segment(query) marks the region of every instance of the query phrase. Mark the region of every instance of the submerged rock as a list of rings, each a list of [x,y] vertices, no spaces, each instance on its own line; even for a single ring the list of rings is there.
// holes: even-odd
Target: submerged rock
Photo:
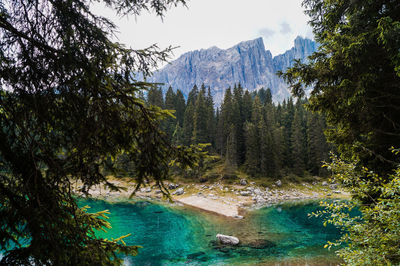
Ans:
[[[220,243],[228,245],[235,245],[239,244],[239,239],[237,237],[225,235],[219,234],[217,234],[216,237],[220,242]]]

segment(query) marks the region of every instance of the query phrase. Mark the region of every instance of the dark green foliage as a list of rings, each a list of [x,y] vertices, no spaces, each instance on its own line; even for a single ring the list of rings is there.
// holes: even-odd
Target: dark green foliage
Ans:
[[[291,129],[292,127],[291,140],[290,144],[291,146],[291,160],[293,165],[293,169],[294,173],[298,175],[302,175],[305,168],[305,157],[304,159],[305,154],[305,150],[303,145],[304,141],[304,136],[302,130],[301,120],[301,116],[300,112],[296,109]]]
[[[154,179],[164,192],[162,181],[168,178],[170,162],[183,166],[192,164],[198,150],[171,145],[164,133],[159,130],[159,120],[170,114],[155,107],[146,107],[140,95],[143,89],[149,90],[150,104],[161,104],[160,91],[151,84],[136,81],[134,73],[142,72],[146,77],[159,60],[165,60],[171,49],[160,51],[154,46],[138,51],[132,50],[110,40],[116,29],[107,19],[90,14],[91,1],[6,1],[0,3],[0,75],[1,79],[0,102],[0,165],[2,172],[0,176],[0,248],[3,254],[2,265],[109,265],[122,263],[120,254],[137,254],[138,247],[124,245],[123,239],[108,240],[96,238],[94,231],[110,227],[105,218],[106,211],[90,214],[83,208],[78,208],[72,194],[71,182],[78,180],[82,183],[81,192],[85,193],[94,185],[102,184],[114,190],[119,189],[107,181],[103,170],[118,170],[118,163],[113,163],[113,158],[122,154],[120,165],[128,169],[134,169],[134,177],[139,185],[146,179]],[[108,7],[122,14],[138,14],[145,9],[162,16],[169,6],[185,2],[180,0],[143,1],[105,1]]]
[[[320,44],[319,52],[312,55],[309,62],[304,64],[298,63],[284,75],[296,95],[303,95],[305,87],[312,85],[313,87],[309,103],[310,110],[323,112],[327,119],[328,124],[332,125],[327,131],[327,138],[337,144],[339,151],[349,159],[354,156],[360,159],[360,163],[384,175],[390,172],[400,162],[399,158],[394,157],[389,148],[400,144],[400,114],[399,110],[400,92],[400,62],[399,57],[400,41],[400,6],[398,1],[377,0],[359,1],[338,0],[334,1],[306,0],[303,4],[310,16],[316,39]]]
[[[348,189],[353,196],[352,201],[340,201],[320,202],[326,210],[311,214],[314,216],[322,216],[326,218],[325,223],[330,223],[342,228],[346,231],[338,241],[334,242],[327,242],[326,247],[339,246],[339,248],[336,252],[344,261],[348,265],[399,265],[400,261],[400,234],[399,230],[400,212],[400,168],[395,169],[395,171],[387,177],[382,177],[370,170],[364,167],[358,167],[359,162],[347,163],[333,156],[332,163],[328,165],[329,169],[333,171],[333,181],[340,184]],[[371,190],[380,194],[379,198],[375,199],[373,204],[364,204],[365,201],[371,199]]]
[[[178,123],[182,126],[184,121],[184,115],[186,107],[185,99],[181,90],[177,90],[176,92],[175,101],[175,106],[174,110],[176,111],[175,114],[176,118]]]
[[[148,105],[153,105],[162,108],[164,107],[164,103],[163,94],[161,88],[155,87],[151,87],[148,92],[147,99],[147,100]]]
[[[254,176],[275,177],[292,173],[299,175],[308,172],[317,175],[325,173],[321,169],[322,161],[328,159],[329,148],[323,135],[325,124],[322,116],[312,114],[303,108],[306,101],[300,99],[295,105],[292,98],[277,106],[273,103],[270,90],[261,90],[251,94],[243,89],[240,84],[234,84],[233,93],[229,87],[226,91],[221,107],[215,111],[210,89],[202,85],[200,91],[195,85],[188,96],[188,103],[184,112],[184,120],[182,128],[176,119],[170,119],[173,123],[172,139],[174,143],[192,144],[203,143],[210,143],[209,151],[219,154],[225,158],[227,169],[233,169],[241,167],[250,174]],[[168,88],[167,95],[173,95],[172,88]],[[260,99],[260,94],[264,99],[264,104]],[[168,109],[177,110],[176,106]],[[166,101],[165,106],[170,106]]]
[[[325,1],[320,0],[306,0],[302,2],[311,20],[316,39],[320,44],[319,51],[313,54],[305,64],[298,62],[282,76],[290,83],[295,95],[303,96],[306,88],[312,86],[308,109],[323,114],[326,118],[328,125],[326,137],[337,146],[341,159],[333,158],[333,163],[328,166],[333,172],[333,179],[349,190],[352,195],[352,201],[324,203],[327,208],[328,221],[339,226],[344,226],[347,231],[340,240],[348,244],[338,250],[338,254],[350,265],[400,265],[399,200],[399,156],[392,152],[391,146],[400,147],[400,52],[400,1],[380,0],[350,1],[344,0]],[[310,160],[319,160],[321,156],[318,146],[320,129],[310,127],[308,131],[309,143],[308,147]],[[363,217],[349,217],[348,210],[358,206]],[[314,120],[313,124],[320,124],[317,119],[308,117],[308,121]],[[311,165],[311,171],[316,172],[315,166]]]
[[[203,85],[198,95],[195,104],[195,106],[193,118],[193,138],[192,142],[195,143],[206,143],[209,141],[208,134],[208,130],[209,130],[207,126],[208,120],[208,112],[207,103],[205,97],[205,88]]]
[[[171,87],[170,86],[166,93],[164,107],[167,110],[171,110],[175,111],[176,109],[176,96]],[[171,140],[171,138],[174,132],[176,124],[176,117],[169,116],[162,123],[162,127],[164,131],[168,136]],[[160,107],[163,108],[162,104]]]

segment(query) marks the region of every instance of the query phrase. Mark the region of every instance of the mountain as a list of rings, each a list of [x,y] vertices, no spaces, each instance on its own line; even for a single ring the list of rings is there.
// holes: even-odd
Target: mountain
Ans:
[[[256,39],[242,42],[226,50],[215,47],[187,52],[154,74],[149,81],[153,82],[164,83],[164,89],[171,85],[174,90],[180,89],[186,96],[195,84],[199,86],[204,83],[207,87],[210,86],[216,106],[221,103],[226,88],[240,82],[242,86],[250,91],[256,90],[262,88],[271,88],[274,101],[281,101],[290,96],[287,84],[275,74],[279,70],[284,70],[288,67],[292,66],[294,58],[304,60],[317,49],[317,45],[313,40],[297,37],[294,42],[294,47],[283,54],[273,57],[270,51],[265,49],[262,37]]]

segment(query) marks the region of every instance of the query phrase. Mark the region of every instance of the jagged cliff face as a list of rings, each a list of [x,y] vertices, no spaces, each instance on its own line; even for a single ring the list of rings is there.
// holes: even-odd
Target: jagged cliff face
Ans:
[[[290,93],[285,82],[276,75],[277,70],[284,70],[292,65],[294,59],[299,59],[304,60],[316,50],[316,43],[311,40],[297,37],[293,48],[280,55],[273,57],[269,51],[265,49],[262,38],[249,41],[242,42],[226,50],[220,49],[216,47],[189,52],[184,54],[159,71],[155,72],[150,81],[155,82],[164,83],[164,89],[171,85],[174,90],[179,89],[186,95],[196,83],[199,87],[203,82],[206,86],[210,86],[214,97],[214,101],[218,106],[223,99],[224,91],[235,83],[241,83],[242,87],[251,91],[259,89],[263,87],[271,89],[275,101],[280,101],[290,96]]]

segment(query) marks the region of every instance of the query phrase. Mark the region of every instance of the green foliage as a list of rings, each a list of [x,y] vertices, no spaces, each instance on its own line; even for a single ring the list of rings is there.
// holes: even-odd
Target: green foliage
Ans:
[[[327,138],[336,144],[342,155],[349,159],[358,158],[362,164],[384,175],[390,172],[400,161],[389,151],[390,145],[398,145],[400,141],[400,114],[399,110],[400,90],[400,57],[399,53],[400,45],[400,7],[398,1],[375,0],[359,1],[336,0],[332,1],[314,0],[306,0],[302,2],[311,20],[317,42],[320,44],[319,51],[313,54],[308,62],[304,63],[297,62],[294,67],[288,70],[283,76],[290,84],[295,95],[300,96],[304,95],[305,89],[313,86],[308,106],[310,110],[321,112],[325,115],[330,126],[327,131]]]
[[[358,162],[347,163],[334,156],[332,163],[326,166],[333,172],[333,181],[341,184],[350,191],[353,197],[353,201],[348,201],[320,202],[327,209],[312,215],[328,217],[324,223],[330,223],[343,228],[344,233],[339,241],[331,243],[330,241],[325,247],[339,246],[341,248],[335,252],[349,265],[398,265],[400,262],[400,166],[388,177],[383,177],[364,167],[358,167]],[[356,208],[362,213],[356,216],[354,212],[350,212]],[[378,197],[374,196],[377,194],[381,195]],[[386,178],[390,180],[385,182]],[[371,202],[366,205],[365,202]]]
[[[272,101],[270,89],[251,93],[244,91],[240,84],[235,84],[233,91],[229,88],[227,89],[220,109],[215,111],[210,89],[202,85],[200,91],[195,85],[188,95],[187,106],[182,98],[179,105],[177,100],[173,101],[173,88],[168,88],[165,102],[159,104],[171,110],[176,110],[177,118],[175,119],[171,116],[163,122],[164,128],[173,143],[188,145],[202,143],[210,143],[207,149],[211,153],[216,153],[225,159],[226,167],[234,169],[240,168],[253,176],[276,177],[293,173],[300,175],[310,172],[316,175],[326,174],[321,168],[322,161],[328,159],[329,147],[323,134],[326,125],[322,115],[312,114],[304,108],[305,100],[298,100],[295,105],[291,97],[281,105],[276,106]],[[183,127],[179,124],[178,113],[184,114]],[[192,175],[184,174],[189,177]]]
[[[93,230],[109,227],[104,212],[92,214],[78,208],[72,194],[71,179],[82,181],[81,192],[86,193],[93,185],[102,184],[114,190],[120,189],[109,182],[104,175],[104,170],[116,171],[119,167],[117,157],[122,154],[124,162],[129,162],[129,169],[134,169],[134,178],[139,185],[146,179],[153,179],[161,188],[164,180],[168,178],[171,161],[182,166],[191,166],[201,153],[194,147],[186,148],[172,145],[160,128],[160,121],[172,114],[157,107],[148,107],[143,101],[142,90],[148,90],[154,104],[162,104],[162,94],[153,84],[137,81],[134,73],[141,72],[145,78],[160,61],[165,61],[172,49],[160,50],[155,45],[143,50],[132,50],[110,40],[117,29],[111,22],[90,12],[91,1],[5,1],[0,4],[0,81],[0,164],[2,172],[0,176],[0,249],[5,251],[1,264],[14,265],[111,265],[121,263],[121,253],[135,255],[139,247],[125,245],[122,238],[111,240],[97,238]],[[132,14],[137,15],[143,10],[153,12],[161,17],[169,6],[185,4],[185,0],[117,1],[105,1],[107,6],[122,15]]]

